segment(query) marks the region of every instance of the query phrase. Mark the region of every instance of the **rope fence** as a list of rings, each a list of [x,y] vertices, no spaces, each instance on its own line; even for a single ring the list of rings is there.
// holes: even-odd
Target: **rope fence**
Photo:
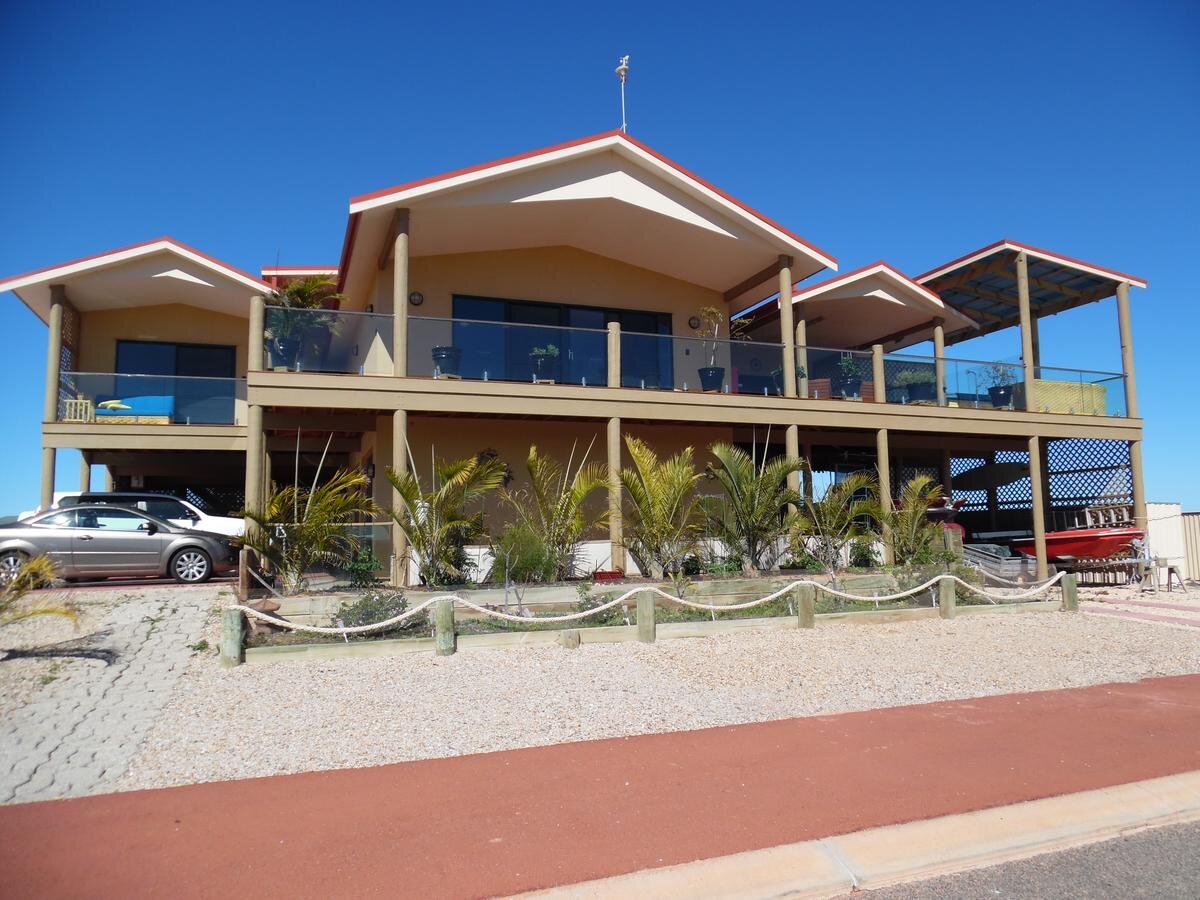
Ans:
[[[954,575],[938,575],[915,587],[891,594],[870,596],[848,593],[817,581],[802,579],[790,583],[769,594],[754,600],[735,604],[702,603],[676,596],[654,585],[638,586],[613,599],[584,611],[552,616],[517,615],[481,605],[452,593],[434,596],[392,618],[373,624],[346,627],[305,625],[288,621],[241,604],[233,604],[226,608],[275,626],[297,632],[330,635],[355,635],[384,630],[400,624],[442,601],[452,601],[454,605],[473,610],[483,616],[510,622],[536,624],[567,622],[581,620],[624,604],[631,598],[641,594],[651,594],[686,607],[713,612],[728,612],[748,609],[768,603],[792,592],[804,588],[854,602],[887,602],[904,599],[924,592],[941,583],[950,582],[995,604],[1024,601],[1046,593],[1065,578],[1066,573],[1062,572],[1024,592],[998,595],[973,585]]]

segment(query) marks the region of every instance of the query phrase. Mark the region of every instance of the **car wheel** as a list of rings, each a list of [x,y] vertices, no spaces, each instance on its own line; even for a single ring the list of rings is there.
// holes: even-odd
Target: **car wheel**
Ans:
[[[192,584],[203,583],[211,578],[213,570],[211,558],[205,551],[197,548],[187,548],[178,552],[172,557],[169,569],[172,576],[178,583]]]
[[[0,585],[7,585],[14,579],[27,559],[26,555],[18,551],[8,551],[0,555]]]

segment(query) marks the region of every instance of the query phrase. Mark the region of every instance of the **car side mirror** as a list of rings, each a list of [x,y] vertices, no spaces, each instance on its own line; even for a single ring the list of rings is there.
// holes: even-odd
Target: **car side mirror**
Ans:
[[[159,529],[157,524],[153,522],[144,522],[139,528],[139,530],[144,530],[149,535],[153,535],[157,533]]]

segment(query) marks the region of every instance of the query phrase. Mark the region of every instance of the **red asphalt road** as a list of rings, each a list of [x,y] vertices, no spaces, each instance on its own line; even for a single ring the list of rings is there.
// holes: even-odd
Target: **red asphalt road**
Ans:
[[[184,897],[238,894],[259,897],[409,896],[466,897],[511,893],[898,823],[1200,769],[1200,675],[1078,689],[1004,696],[397,764],[0,807],[0,877],[5,897]]]

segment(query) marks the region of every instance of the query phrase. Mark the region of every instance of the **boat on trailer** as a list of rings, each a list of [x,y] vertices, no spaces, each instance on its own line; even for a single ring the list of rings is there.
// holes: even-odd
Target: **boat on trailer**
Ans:
[[[1081,559],[1100,560],[1121,556],[1135,556],[1134,541],[1142,541],[1145,536],[1143,530],[1131,527],[1077,529],[1047,533],[1045,537],[1047,557],[1052,560],[1077,560]],[[1037,556],[1033,537],[1012,540],[1013,549],[1022,554],[1032,557]]]

